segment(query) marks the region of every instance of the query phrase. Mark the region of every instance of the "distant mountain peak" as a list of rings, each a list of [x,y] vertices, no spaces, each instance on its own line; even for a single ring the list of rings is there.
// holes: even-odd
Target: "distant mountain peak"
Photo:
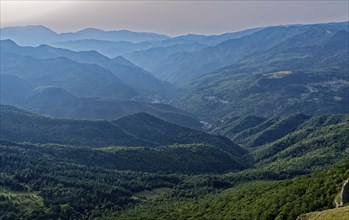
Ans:
[[[97,28],[86,28],[84,29],[83,29],[79,31],[75,32],[76,33],[103,33],[108,32]]]
[[[150,121],[160,123],[169,123],[167,122],[162,120],[156,117],[144,112],[138,112],[140,113],[131,114],[133,115],[126,116],[115,121],[116,122],[121,122],[125,120],[127,121],[131,121],[135,120],[136,121],[140,120],[145,121],[143,120]],[[173,125],[176,126],[178,125]]]
[[[125,65],[133,67],[140,68],[130,61],[122,56],[117,56],[111,59],[114,62]]]
[[[9,27],[1,28],[2,30],[15,29],[29,29],[33,31],[36,30],[42,30],[51,32],[57,34],[56,32],[49,28],[43,25],[26,25],[24,26],[13,26]]]
[[[3,46],[4,45],[8,46],[6,45],[19,46],[16,42],[10,39],[3,39],[5,40],[0,40],[0,44]]]

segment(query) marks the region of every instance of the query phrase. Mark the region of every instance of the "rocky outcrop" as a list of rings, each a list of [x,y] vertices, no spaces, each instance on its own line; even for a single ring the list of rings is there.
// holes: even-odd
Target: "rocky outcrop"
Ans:
[[[346,180],[344,184],[343,185],[340,195],[340,206],[344,206],[344,205],[348,204],[349,200],[349,180]]]

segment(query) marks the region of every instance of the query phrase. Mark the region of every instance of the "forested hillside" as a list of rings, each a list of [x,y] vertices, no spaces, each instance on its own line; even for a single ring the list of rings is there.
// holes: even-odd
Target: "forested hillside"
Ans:
[[[222,219],[234,217],[239,219],[254,218],[260,215],[261,219],[279,218],[292,219],[303,213],[330,208],[339,186],[347,178],[348,162],[341,163],[329,169],[306,176],[297,177],[326,167],[336,162],[348,158],[348,115],[314,116],[294,115],[276,120],[254,117],[238,119],[232,125],[233,131],[241,132],[269,121],[269,126],[260,131],[257,138],[287,126],[291,129],[272,137],[253,148],[244,149],[225,138],[181,127],[164,122],[147,114],[136,114],[113,122],[102,121],[98,122],[88,121],[61,120],[44,117],[8,106],[1,106],[1,137],[14,141],[1,140],[1,183],[0,192],[2,212],[6,219],[16,218],[35,219],[59,218],[63,219],[82,218],[160,219],[166,216],[172,219],[197,217],[211,218],[218,217]],[[183,142],[192,144],[180,145],[170,145]],[[79,147],[60,145],[59,144],[81,145]],[[18,143],[13,141],[38,143],[42,144]],[[292,191],[292,198],[287,196]],[[224,129],[228,128],[226,123]]]
[[[241,117],[217,123],[215,128],[211,130],[216,133],[230,137],[233,141],[250,150],[250,155],[244,157],[248,161],[252,161],[259,168],[271,171],[283,171],[300,174],[310,172],[322,167],[330,165],[349,156],[349,135],[349,115],[335,115],[309,116],[301,114],[294,114],[286,117],[279,117],[270,119],[254,116]]]
[[[349,87],[348,74],[348,23],[343,23],[339,29],[325,25],[318,25],[286,27],[275,27],[263,30],[254,34],[235,40],[237,46],[246,45],[238,42],[244,40],[247,46],[256,51],[241,57],[235,63],[229,59],[230,64],[224,67],[213,70],[209,73],[201,75],[188,83],[176,102],[177,106],[199,115],[209,121],[229,117],[253,115],[272,117],[300,112],[305,114],[316,115],[335,113],[348,113],[349,102],[347,92]],[[259,44],[252,48],[250,42]],[[257,47],[265,47],[258,51]],[[279,36],[282,32],[286,35]],[[272,40],[274,36],[276,40]]]
[[[111,122],[107,121],[68,120],[64,119],[55,119],[41,116],[9,106],[1,105],[1,138],[19,142],[46,143],[52,143],[93,147],[105,147],[110,145],[121,146],[139,146],[156,147],[174,144],[187,144],[202,143],[215,146],[238,157],[242,156],[248,152],[225,137],[205,133],[200,131],[182,127],[165,122],[159,119],[144,113],[137,114]]]
[[[348,178],[349,166],[347,161],[313,174],[282,181],[258,181],[245,184],[240,184],[217,194],[208,195],[198,199],[191,199],[181,200],[170,195],[165,196],[156,200],[141,204],[132,209],[128,210],[119,216],[120,219],[160,219],[164,218],[173,219],[187,219],[191,218],[196,219],[200,218],[207,219],[296,219],[300,214],[316,210],[324,210],[333,207],[332,201],[340,190],[343,182]]]

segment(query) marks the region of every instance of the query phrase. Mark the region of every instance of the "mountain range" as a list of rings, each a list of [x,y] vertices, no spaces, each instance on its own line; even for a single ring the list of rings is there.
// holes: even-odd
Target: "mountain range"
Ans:
[[[347,217],[349,162],[349,21],[333,23],[263,27],[216,35],[189,34],[175,37],[161,34],[118,30],[106,31],[94,28],[68,33],[57,33],[44,26],[7,27],[1,29],[0,54],[0,219],[8,220],[13,219],[190,219],[311,219],[319,215],[330,218]],[[341,205],[345,207],[332,209]]]
[[[99,40],[127,41],[133,42],[134,43],[146,41],[154,41],[163,40],[169,38],[168,36],[159,34],[151,33],[134,32],[126,30],[110,31],[106,31],[95,28],[88,28],[75,32],[63,33],[59,34],[44,26],[40,25],[30,25],[26,26],[8,27],[0,29],[2,33],[1,39],[14,39],[18,43],[22,45],[30,45],[37,46],[51,42],[66,40],[94,39]]]
[[[64,49],[50,47],[46,45],[42,45],[38,47],[21,47],[15,44],[13,41],[7,40],[1,42],[1,53],[11,53],[22,56],[29,56],[38,59],[51,59],[63,57],[78,63],[89,64],[94,64],[99,66],[112,73],[116,77],[120,79],[125,84],[126,84],[139,93],[144,96],[149,95],[155,96],[156,95],[166,95],[169,86],[165,86],[151,74],[134,65],[128,63],[121,59],[110,59],[94,51],[90,51],[76,52]],[[4,64],[10,64],[11,60],[7,60]],[[15,62],[15,57],[11,61]],[[7,57],[5,54],[3,57]]]
[[[36,112],[57,117],[81,119],[106,119],[110,120],[117,119],[130,114],[140,112],[146,112],[166,120],[190,127],[198,128],[202,125],[189,113],[161,103],[165,99],[174,91],[172,87],[156,79],[149,73],[134,65],[122,57],[118,57],[112,60],[96,52],[77,52],[45,46],[36,47],[20,47],[10,40],[1,41],[1,103],[29,109]]]
[[[261,35],[265,33],[268,37],[266,42],[258,36],[253,42],[258,39],[263,40],[258,43],[262,47],[266,47],[268,41],[274,46],[268,49],[259,48],[259,51],[251,55],[247,55],[235,64],[220,69],[196,78],[186,85],[175,102],[177,106],[209,120],[219,118],[250,115],[269,116],[285,115],[298,112],[310,114],[347,113],[349,104],[348,95],[348,41],[348,32],[344,30],[330,31],[320,26],[297,26],[289,28],[285,27],[266,29],[244,38],[251,38],[255,35]],[[272,40],[273,33],[288,37],[281,43],[281,36],[276,36],[277,41]],[[244,43],[240,42],[236,46],[242,47]],[[243,41],[242,38],[235,41]],[[245,46],[251,46],[248,42]]]
[[[85,80],[94,80],[93,84],[86,82],[87,91],[92,85],[97,89],[84,94],[83,88],[74,88],[63,85],[58,86],[78,96],[97,97],[136,101],[155,102],[170,104],[193,114],[200,120],[208,122],[239,116],[255,115],[272,117],[300,112],[311,115],[316,114],[347,113],[349,101],[347,93],[348,83],[348,22],[322,24],[278,26],[252,29],[239,32],[213,36],[195,35],[187,35],[149,40],[144,39],[139,42],[121,41],[117,38],[113,41],[97,38],[84,38],[66,41],[67,47],[76,51],[44,45],[38,47],[20,46],[9,40],[1,41],[1,52],[7,61],[2,64],[2,74],[16,75],[20,68],[36,69],[22,62],[24,66],[17,65],[16,60],[23,59],[14,55],[29,56],[49,63],[44,65],[27,60],[30,65],[37,65],[45,72],[44,66],[54,68],[55,59],[63,57],[69,60],[60,59],[60,66],[73,65],[68,60],[76,62],[76,69],[83,64],[90,69],[86,64],[98,65],[105,72],[111,72],[113,76],[109,83],[102,86],[94,85],[99,81],[91,78]],[[30,26],[4,29],[2,39],[9,38],[19,41],[17,37],[33,29],[32,34],[42,31],[52,32],[43,27]],[[93,50],[100,51],[100,45],[118,44],[138,46],[133,49],[128,49],[111,59]],[[86,32],[98,37],[98,33],[112,36],[118,32],[109,33],[92,29]],[[40,83],[40,86],[57,86],[56,82]],[[15,66],[11,72],[7,72],[13,62]],[[41,110],[37,113],[51,114]],[[134,33],[134,37],[144,34]],[[124,50],[116,46],[117,51]],[[27,108],[36,111],[36,107]],[[82,35],[76,32],[77,38]],[[38,42],[44,43],[38,37]],[[85,119],[99,118],[98,116]],[[6,35],[9,31],[13,35]]]

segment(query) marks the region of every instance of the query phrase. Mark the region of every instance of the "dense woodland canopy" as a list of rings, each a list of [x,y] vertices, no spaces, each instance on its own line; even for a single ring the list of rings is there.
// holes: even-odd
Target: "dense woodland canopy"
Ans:
[[[348,174],[348,162],[341,162],[327,170],[317,171],[348,157],[349,130],[348,115],[304,116],[293,115],[285,118],[260,120],[257,116],[257,123],[247,123],[259,132],[251,133],[251,137],[264,137],[261,145],[251,146],[246,142],[246,150],[242,151],[233,144],[228,149],[198,141],[206,139],[192,139],[192,144],[167,146],[151,145],[145,147],[119,146],[108,146],[104,147],[61,145],[54,133],[48,136],[47,144],[18,143],[19,137],[7,135],[7,140],[2,140],[0,146],[1,186],[0,191],[2,219],[66,219],[77,218],[85,219],[92,218],[151,219],[169,216],[170,219],[197,217],[225,219],[235,215],[238,219],[255,218],[263,213],[262,219],[278,218],[283,219],[293,219],[300,214],[311,211],[331,208],[332,202]],[[20,127],[14,123],[16,119],[25,122],[22,117],[26,115],[28,122],[21,124],[22,135],[30,124],[35,126],[28,137],[39,137],[57,129],[60,120],[51,119],[7,106],[2,106],[2,131],[5,135]],[[144,113],[124,118],[116,122],[136,134],[153,137],[162,122],[157,118],[154,123],[154,118]],[[231,130],[242,133],[245,129],[251,130],[244,119],[236,119],[240,122],[232,123]],[[84,127],[62,126],[60,132],[84,134]],[[62,120],[66,123],[80,124],[80,121]],[[269,126],[259,126],[266,121],[274,122]],[[281,125],[285,125],[285,120],[289,128],[286,132]],[[142,134],[133,129],[143,127]],[[264,135],[271,131],[279,136]],[[282,129],[285,133],[277,133],[276,129]],[[228,127],[224,125],[222,131],[228,131]],[[165,132],[164,127],[161,131],[170,135],[170,131]],[[216,127],[215,132],[220,133],[220,128]],[[191,131],[184,127],[183,131]],[[309,174],[303,177],[295,176]]]

